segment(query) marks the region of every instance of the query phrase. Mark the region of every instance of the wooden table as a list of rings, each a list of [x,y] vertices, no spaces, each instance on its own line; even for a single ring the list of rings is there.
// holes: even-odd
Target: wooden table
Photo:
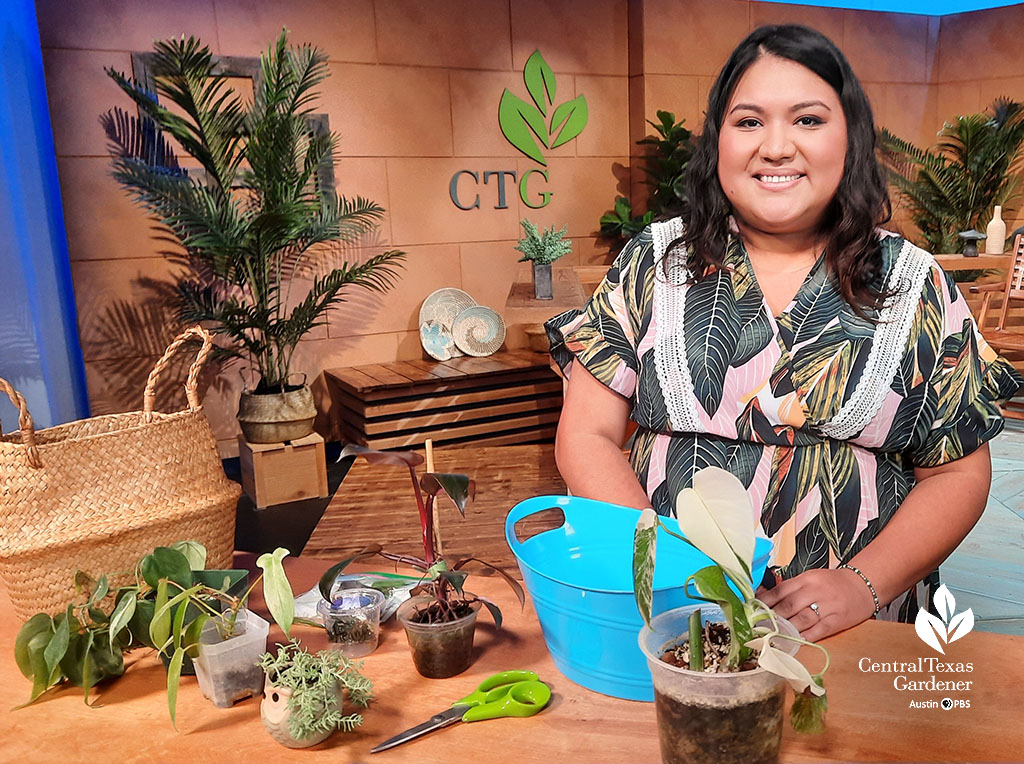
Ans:
[[[521,613],[509,591],[495,578],[478,578],[472,583],[480,593],[498,600],[506,615],[506,628],[497,631],[484,618],[476,639],[476,662],[464,675],[444,680],[427,680],[415,673],[403,634],[391,622],[384,627],[379,649],[365,659],[364,672],[374,681],[377,698],[366,712],[364,725],[352,734],[336,733],[319,747],[293,752],[274,743],[261,727],[258,699],[248,699],[229,709],[218,709],[201,697],[194,678],[183,678],[178,701],[178,733],[172,729],[167,713],[163,669],[149,650],[129,657],[126,675],[95,693],[95,708],[86,707],[77,688],[61,689],[34,705],[14,712],[8,709],[28,696],[30,684],[19,675],[11,652],[17,626],[8,618],[0,624],[0,674],[11,691],[0,713],[0,762],[178,762],[221,764],[267,762],[372,762],[376,764],[543,763],[630,764],[659,761],[658,742],[652,704],[614,699],[585,690],[558,674],[547,651],[530,603]],[[798,764],[809,762],[941,761],[945,762],[1020,761],[1024,755],[1024,733],[1019,719],[1024,692],[1024,638],[972,632],[948,648],[947,660],[974,663],[972,691],[949,696],[970,698],[971,707],[963,710],[908,709],[908,693],[894,691],[892,675],[860,672],[858,661],[909,661],[935,654],[917,638],[912,626],[870,622],[825,641],[833,657],[827,677],[830,704],[826,733],[817,737],[798,737],[786,724],[781,761]],[[459,725],[371,757],[371,746],[431,716],[495,671],[514,667],[534,669],[553,687],[552,704],[538,717]],[[296,592],[311,587],[328,562],[302,557],[286,561]],[[325,645],[324,633],[298,626],[295,632],[311,650]],[[271,639],[282,637],[275,627]],[[922,692],[922,698],[942,695]]]

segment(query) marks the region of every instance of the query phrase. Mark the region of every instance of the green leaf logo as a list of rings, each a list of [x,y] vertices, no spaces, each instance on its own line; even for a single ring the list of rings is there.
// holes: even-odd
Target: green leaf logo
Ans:
[[[543,165],[547,165],[542,148],[556,148],[575,138],[583,131],[588,119],[588,109],[586,99],[583,95],[555,106],[557,84],[554,72],[544,59],[538,49],[529,58],[524,69],[524,80],[533,104],[526,101],[505,88],[499,104],[499,124],[503,134],[510,143],[525,155]]]

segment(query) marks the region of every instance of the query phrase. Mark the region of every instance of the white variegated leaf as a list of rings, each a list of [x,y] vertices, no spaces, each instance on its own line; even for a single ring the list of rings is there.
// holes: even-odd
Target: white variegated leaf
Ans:
[[[762,643],[758,659],[759,666],[764,669],[785,679],[797,693],[802,693],[809,687],[814,695],[820,696],[825,694],[825,689],[814,681],[806,667],[793,656],[770,645],[766,645]],[[752,640],[756,643],[760,640]]]
[[[633,566],[634,588],[636,603],[645,623],[650,624],[653,599],[653,582],[656,554],[657,528],[658,519],[655,511],[651,508],[646,508],[642,512],[634,533],[634,547]]]
[[[968,609],[954,616],[949,623],[947,642],[953,642],[964,636],[973,629],[975,620],[972,609]]]
[[[932,615],[923,609],[920,609],[915,622],[915,630],[919,637],[928,645],[939,652],[944,654],[942,643],[946,638],[946,627],[942,620]]]
[[[745,564],[747,571],[751,568],[754,553],[756,525],[755,514],[749,495],[743,485],[732,473],[717,467],[706,467],[693,475],[692,486],[705,505],[709,515],[719,528],[739,560]]]
[[[679,492],[676,503],[676,514],[681,531],[697,548],[732,575],[739,575],[741,579],[746,577],[742,574],[742,567],[737,556],[719,527],[710,516],[706,506],[695,491],[689,487]]]

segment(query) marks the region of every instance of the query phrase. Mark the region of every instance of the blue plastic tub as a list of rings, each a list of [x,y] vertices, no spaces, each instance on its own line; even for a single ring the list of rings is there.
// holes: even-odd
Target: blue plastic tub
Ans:
[[[641,511],[588,499],[564,496],[544,496],[528,499],[514,506],[505,520],[506,539],[517,559],[526,588],[531,597],[548,647],[557,668],[569,679],[596,692],[620,698],[643,701],[653,701],[652,681],[647,662],[636,641],[643,623],[635,603],[632,582],[632,540]],[[714,563],[691,546],[659,529],[653,613],[696,603],[682,589],[689,574]],[[535,513],[553,508],[560,509],[565,517],[564,525],[520,541],[515,534],[515,523]],[[752,574],[756,583],[762,581],[771,548],[769,540],[758,537]],[[676,520],[664,519],[677,532]]]

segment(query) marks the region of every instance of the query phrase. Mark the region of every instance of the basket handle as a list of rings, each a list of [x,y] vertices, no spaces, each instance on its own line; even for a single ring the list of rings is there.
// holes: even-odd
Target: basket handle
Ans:
[[[515,525],[523,519],[533,514],[550,509],[561,509],[567,521],[569,519],[570,505],[581,500],[577,497],[573,497],[562,495],[550,495],[548,496],[538,496],[526,499],[515,505],[508,513],[505,523],[505,532],[506,540],[510,548],[514,553],[522,544],[515,531]]]
[[[7,394],[11,401],[19,410],[19,426],[22,438],[22,443],[27,449],[29,465],[35,468],[41,468],[42,464],[36,443],[34,423],[23,395],[15,389],[7,380],[0,378],[0,390]],[[0,427],[0,434],[2,434],[2,427]]]
[[[200,340],[202,344],[196,359],[190,367],[185,384],[185,391],[189,407],[194,410],[201,406],[197,391],[199,375],[213,347],[212,335],[201,326],[196,325],[185,330],[170,344],[162,357],[157,363],[148,378],[144,392],[144,404],[143,409],[145,421],[151,421],[155,403],[156,385],[161,374],[179,348],[185,343],[191,340]]]

